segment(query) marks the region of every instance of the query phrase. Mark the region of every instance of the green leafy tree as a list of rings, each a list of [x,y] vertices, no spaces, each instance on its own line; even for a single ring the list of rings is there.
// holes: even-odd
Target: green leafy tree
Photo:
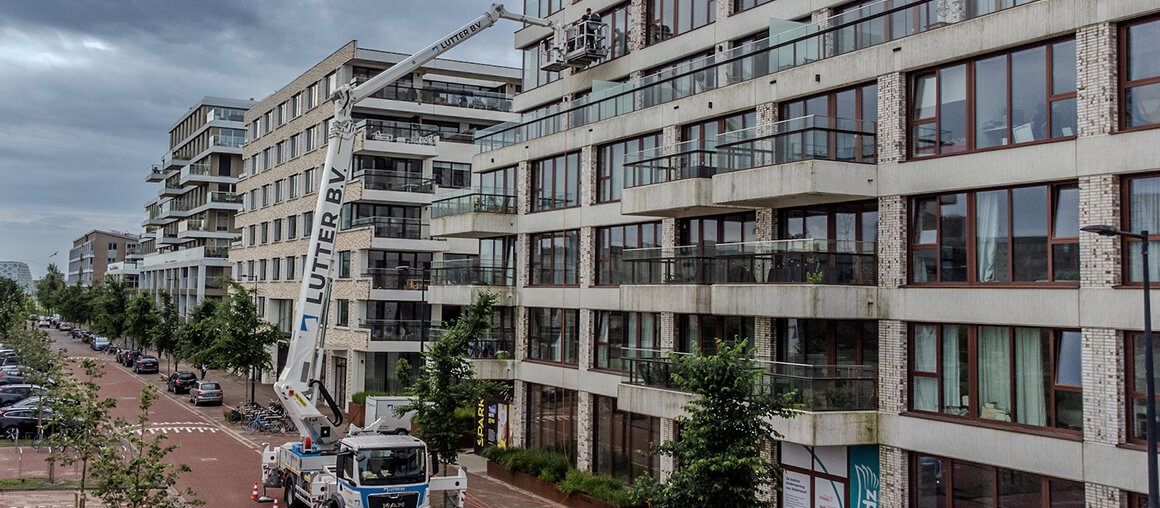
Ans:
[[[674,367],[673,380],[680,390],[696,394],[698,398],[684,407],[688,415],[676,418],[681,430],[679,441],[667,441],[656,448],[656,454],[674,457],[680,466],[663,484],[646,475],[637,479],[637,496],[649,501],[652,506],[681,508],[756,507],[767,505],[757,497],[763,485],[776,485],[780,480],[780,466],[762,457],[761,448],[768,440],[782,437],[772,426],[772,417],[792,417],[789,395],[773,396],[760,387],[761,370],[752,357],[752,353],[743,340],[731,346],[718,339],[716,355],[673,356]]]
[[[115,507],[140,508],[146,506],[154,508],[179,508],[191,505],[204,505],[202,501],[196,499],[196,493],[189,488],[180,491],[172,490],[182,474],[192,470],[185,464],[169,464],[166,458],[178,445],[166,444],[167,435],[163,433],[149,435],[146,430],[149,422],[149,410],[159,397],[158,388],[147,384],[140,394],[139,411],[135,425],[131,427],[119,419],[115,436],[128,444],[131,456],[123,457],[118,453],[119,448],[111,447],[102,449],[93,465],[97,481],[95,495],[108,506]]]
[[[203,362],[201,356],[208,349],[213,340],[216,329],[216,323],[214,318],[221,303],[214,299],[206,299],[192,309],[187,317],[186,321],[180,324],[177,329],[177,340],[176,355],[178,362],[185,360],[199,365]]]
[[[164,355],[172,361],[176,356],[179,343],[178,334],[180,323],[176,306],[170,294],[166,291],[162,291],[157,295],[160,301],[158,305],[158,320],[152,334],[154,343],[159,353]],[[169,370],[172,373],[173,367],[171,363]]]
[[[423,354],[424,362],[417,377],[406,390],[406,394],[415,398],[412,403],[396,409],[396,416],[415,410],[413,420],[417,426],[416,436],[424,441],[440,463],[447,465],[456,464],[457,456],[464,449],[459,446],[464,431],[455,416],[456,409],[474,406],[486,394],[498,391],[498,384],[477,380],[467,359],[471,341],[476,340],[491,328],[495,295],[488,293],[479,293],[460,318]]]
[[[125,323],[124,331],[134,340],[136,347],[142,350],[154,344],[154,334],[160,320],[152,295],[146,291],[142,291],[133,295],[126,308]]]
[[[95,290],[97,294],[94,303],[94,313],[93,328],[99,333],[106,335],[112,340],[120,339],[126,335],[127,327],[127,309],[130,297],[126,283],[121,278],[109,277]]]
[[[37,296],[38,302],[50,312],[55,312],[60,306],[60,293],[66,285],[62,274],[55,264],[49,264],[47,268],[47,272],[45,276],[37,286]]]
[[[252,293],[239,283],[229,280],[227,282],[231,289],[230,297],[218,307],[209,327],[205,330],[212,339],[207,348],[201,349],[194,360],[215,369],[249,373],[252,383],[256,372],[271,370],[273,366],[269,348],[284,343],[282,333],[271,324],[262,320],[258,314]]]
[[[17,283],[11,279],[5,278],[0,278],[0,337],[7,337],[9,333],[25,329],[25,322],[30,312],[30,300]]]
[[[92,359],[83,358],[80,365],[85,377],[78,379],[72,376],[63,377],[48,405],[60,421],[72,422],[49,437],[52,452],[48,459],[51,464],[69,465],[80,463],[80,480],[77,496],[79,508],[84,508],[87,499],[86,488],[90,472],[90,465],[98,456],[102,448],[109,445],[111,441],[109,434],[110,419],[109,412],[116,404],[115,398],[103,398],[99,397],[100,387],[95,381],[104,375],[104,368]]]
[[[79,278],[76,284],[63,288],[60,299],[61,303],[61,315],[67,320],[76,323],[80,323],[91,324],[93,318],[94,304],[94,299],[99,293],[81,285]]]

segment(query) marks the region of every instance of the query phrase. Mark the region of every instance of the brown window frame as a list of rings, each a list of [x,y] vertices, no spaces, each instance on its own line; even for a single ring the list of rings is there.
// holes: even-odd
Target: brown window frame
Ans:
[[[687,124],[681,126],[681,141],[686,142],[698,139],[698,148],[705,149],[707,138],[705,137],[706,127],[713,125],[716,130],[711,140],[715,142],[718,136],[724,133],[758,126],[757,125],[756,109],[740,111],[729,115]],[[740,122],[740,127],[728,129],[730,122]]]
[[[1033,475],[1039,478],[1040,484],[1039,501],[1038,505],[1033,504],[1021,505],[1030,508],[1049,508],[1056,505],[1052,499],[1052,484],[1071,484],[1072,489],[1080,492],[1084,492],[1084,483],[1023,471],[924,453],[908,452],[908,461],[909,479],[907,487],[910,506],[918,506],[920,489],[918,483],[920,476],[920,458],[938,459],[940,466],[938,470],[941,477],[938,483],[945,486],[941,502],[936,505],[951,508],[955,506],[954,470],[956,462],[989,471],[991,487],[990,498],[980,502],[980,506],[995,505],[999,502],[1000,475],[1006,472],[1010,472]],[[1020,503],[1029,501],[1020,498]]]
[[[651,46],[715,23],[716,19],[716,2],[725,0],[649,0],[645,7],[646,15],[644,19],[645,31],[645,46]],[[668,9],[672,9],[671,32],[666,38],[660,27],[664,26],[664,16],[668,13]],[[696,19],[693,14],[699,6],[705,10],[705,24],[693,26]],[[684,32],[679,29],[683,14],[690,17],[689,26]],[[682,2],[688,2],[689,12],[681,12],[680,8]],[[651,35],[656,25],[657,38],[655,40]]]
[[[769,360],[778,362],[806,364],[810,353],[808,349],[804,352],[801,361],[793,361],[789,359],[786,353],[787,328],[789,319],[795,319],[799,327],[806,321],[816,321],[826,323],[826,352],[827,360],[823,365],[839,365],[837,360],[838,348],[838,323],[846,322],[855,324],[855,360],[853,364],[840,364],[844,365],[878,365],[878,349],[881,341],[878,339],[877,320],[859,320],[804,318],[774,318],[774,325],[778,333],[776,340],[776,354]],[[808,346],[808,337],[799,329],[798,334],[801,339],[803,347]],[[871,332],[874,336],[873,341],[874,349],[872,357],[868,352],[871,341],[866,338]]]
[[[580,229],[533,234],[529,236],[529,286],[574,287],[579,285],[580,277],[580,262],[579,258],[580,238]],[[561,238],[561,244],[562,252],[559,257],[565,261],[568,257],[570,239],[573,240],[573,248],[575,263],[571,268],[565,262],[561,272],[563,280],[559,283],[553,282],[556,271],[555,238]],[[548,240],[548,249],[541,249],[540,245],[544,240]],[[548,280],[544,282],[543,273],[548,273]],[[569,273],[573,277],[569,283]]]
[[[836,90],[786,101],[778,104],[779,120],[786,120],[816,114],[809,111],[811,101],[824,98],[826,102],[826,113],[822,116],[832,119],[825,125],[830,129],[847,131],[849,130],[860,131],[864,122],[872,122],[875,126],[875,135],[877,123],[877,82],[870,82],[851,86]],[[837,154],[838,146],[838,132],[831,130],[826,135],[827,154],[825,158],[829,160],[844,160],[854,162],[875,163],[877,159],[877,144],[874,137],[869,139],[861,135],[855,135],[855,157],[851,159],[840,159]],[[856,116],[850,119],[856,121],[853,129],[845,125],[836,125],[838,95],[854,91]],[[875,94],[870,99],[874,106],[875,118],[863,118],[867,99],[865,95],[871,88]],[[805,132],[796,135],[802,139],[802,146],[806,146],[805,142]],[[814,158],[803,153],[803,159]],[[792,111],[800,106],[800,112]],[[870,154],[865,153],[868,147]]]
[[[1146,440],[1144,436],[1144,429],[1137,426],[1137,417],[1133,409],[1134,401],[1138,399],[1143,403],[1147,401],[1146,385],[1143,391],[1137,391],[1135,385],[1136,375],[1136,356],[1135,351],[1136,341],[1144,342],[1143,332],[1128,332],[1124,334],[1126,358],[1124,364],[1126,402],[1125,400],[1126,434],[1128,442],[1144,445],[1146,450]],[[1160,403],[1160,390],[1155,396],[1156,400]],[[1139,424],[1146,424],[1146,418]],[[1138,374],[1143,379],[1144,373]],[[1157,342],[1158,337],[1152,339]],[[1144,363],[1142,357],[1140,363]]]
[[[1075,244],[1078,253],[1079,237],[1056,237],[1056,213],[1060,190],[1074,188],[1078,190],[1078,183],[1056,182],[970,190],[915,196],[909,199],[907,223],[908,228],[907,277],[908,283],[914,285],[940,285],[945,286],[964,285],[1025,287],[1029,285],[1037,287],[1051,286],[1066,287],[1078,287],[1079,280],[1069,281],[1055,280],[1054,246]],[[1012,201],[1012,191],[1017,189],[1046,186],[1048,191],[1046,212],[1048,245],[1047,267],[1048,281],[1018,281],[1014,280],[1014,232],[1012,207],[1007,207],[1008,261],[1008,281],[978,281],[977,252],[976,195],[982,192],[1007,191],[1009,205]],[[929,250],[941,253],[943,232],[941,210],[942,196],[965,195],[966,201],[966,281],[942,281],[942,266],[941,257],[937,258],[936,280],[921,282],[914,281],[915,270],[914,252]],[[918,243],[916,239],[921,230],[917,227],[919,210],[918,201],[933,199],[937,201],[936,232],[934,243]]]
[[[530,164],[531,178],[531,201],[530,212],[541,212],[580,207],[582,203],[582,176],[580,152],[576,151],[536,160]],[[562,162],[564,182],[556,182],[557,168]],[[575,201],[572,205],[568,203],[569,187],[572,187]],[[556,205],[557,196],[564,195],[564,203],[561,207]],[[543,206],[544,200],[549,200],[550,206]]]
[[[567,366],[577,366],[579,358],[579,310],[547,307],[528,307],[528,360]],[[559,313],[560,322],[559,335],[560,359],[539,357],[539,346],[544,343],[550,344],[556,339],[552,336],[555,313]],[[537,317],[548,322],[548,330],[542,330],[532,324],[544,322],[537,319]],[[539,316],[532,315],[537,312]]]
[[[517,196],[519,191],[518,184],[518,168],[514,166],[480,173],[480,190],[485,193],[489,192],[489,189],[502,191],[504,196]],[[493,185],[487,185],[490,180]]]
[[[546,449],[561,448],[571,464],[575,464],[577,455],[579,428],[578,412],[579,400],[579,392],[565,388],[527,382],[527,397],[525,427],[528,448]],[[538,408],[542,409],[547,406],[563,409],[563,417],[547,418],[534,412]],[[535,400],[535,395],[539,395],[539,401]]]
[[[645,315],[651,316],[654,324],[653,328],[652,349],[661,349],[661,343],[660,331],[661,325],[661,313],[613,311],[596,311],[593,328],[592,369],[597,370],[616,372],[628,372],[622,363],[620,369],[611,365],[613,359],[619,360],[623,357],[615,355],[613,347],[626,347],[642,349],[650,349],[646,348],[643,340],[645,328],[643,324]],[[602,329],[602,315],[608,315],[609,324],[614,317],[619,317],[621,324],[620,328],[623,337],[613,337],[609,334],[609,341],[602,341],[603,334]],[[599,359],[601,350],[605,350],[609,365],[601,365]],[[635,321],[635,326],[630,327],[629,323]],[[630,319],[633,315],[637,316],[635,320]]]
[[[1160,15],[1153,15],[1124,23],[1119,26],[1118,49],[1120,57],[1118,63],[1119,123],[1119,132],[1131,132],[1131,131],[1152,129],[1160,127],[1160,120],[1154,123],[1134,126],[1127,126],[1127,93],[1129,89],[1141,86],[1160,84],[1160,74],[1153,76],[1129,81],[1128,77],[1130,48],[1129,43],[1129,32],[1132,27],[1152,23],[1160,23]]]
[[[733,3],[733,15],[736,15],[745,11],[759,7],[762,5],[772,2],[774,0],[731,0]],[[726,0],[719,0],[722,1]]]
[[[660,467],[660,455],[649,452],[653,446],[661,444],[661,421],[658,417],[618,410],[616,398],[594,395],[593,410],[595,420],[592,426],[592,467],[594,473],[608,475],[628,483],[633,482],[640,473],[645,472],[655,476]],[[599,446],[600,442],[607,442],[609,447],[608,470],[602,469],[603,459]],[[635,424],[642,419],[644,424],[643,429],[645,434],[649,436],[648,442],[642,442],[634,438],[642,436],[634,430],[641,428]],[[628,471],[618,471],[618,461],[613,458],[619,455],[627,457]],[[608,425],[608,432],[606,436],[601,436],[601,425]],[[640,466],[639,460],[647,461],[649,466]],[[612,438],[618,435],[622,438],[618,441]]]
[[[908,323],[907,408],[911,414],[929,415],[942,419],[1006,428],[1040,434],[1064,436],[1081,436],[1084,430],[1058,427],[1056,401],[1056,391],[1083,394],[1082,386],[1057,384],[1058,360],[1063,332],[1082,334],[1079,329],[1011,326],[1007,325],[971,325],[956,323]],[[1042,426],[1017,422],[1015,418],[1019,410],[1017,406],[1015,332],[1019,328],[1048,330],[1050,334],[1048,373],[1048,392],[1044,409],[1046,424]],[[1009,366],[1011,421],[981,418],[978,371],[979,367],[978,335],[979,327],[1007,328],[1009,341]],[[967,356],[967,391],[968,403],[965,414],[947,413],[944,408],[943,345],[944,330],[948,327],[965,327]],[[931,326],[936,328],[935,347],[935,372],[919,372],[915,370],[917,326]],[[939,408],[935,411],[915,408],[914,378],[933,378],[936,383],[936,401]]]
[[[906,161],[928,160],[933,158],[1004,149],[1014,147],[1073,140],[1077,137],[1078,131],[1069,136],[1052,137],[1051,107],[1053,103],[1073,99],[1077,101],[1076,129],[1078,129],[1078,106],[1077,91],[1055,94],[1053,90],[1053,51],[1056,44],[1071,42],[1076,45],[1075,36],[1067,36],[1045,41],[1038,42],[963,60],[956,61],[910,73],[907,78],[906,123]],[[1012,142],[977,149],[975,121],[976,117],[975,86],[975,63],[1001,56],[1006,56],[1006,111],[1011,112],[1012,91],[1011,54],[1038,47],[1044,47],[1045,75],[1045,110],[1044,139],[1021,142],[1014,142],[1013,131],[1015,127],[1008,113],[1006,117],[1006,138]],[[964,147],[959,150],[942,152],[941,147],[942,117],[940,113],[942,104],[942,73],[960,66],[964,68],[964,117],[962,126],[965,130]],[[921,79],[934,75],[934,112],[931,117],[916,118],[917,84]],[[934,125],[935,139],[935,152],[923,155],[915,148],[917,141],[917,127]],[[1079,69],[1077,65],[1077,90]]]
[[[686,344],[685,336],[688,332],[690,318],[697,320],[697,330],[696,345],[699,350],[711,355],[716,349],[715,339],[720,338],[725,345],[733,345],[735,337],[724,336],[730,326],[727,321],[738,320],[733,325],[739,324],[742,329],[753,330],[754,332],[747,337],[743,334],[738,338],[748,341],[748,348],[755,349],[755,320],[754,316],[736,316],[701,314],[678,314],[675,318],[675,338],[674,350],[683,353],[692,353],[687,346],[693,345],[692,343]],[[709,319],[714,319],[713,327],[710,331],[704,322]],[[712,350],[706,350],[706,344],[712,344]]]
[[[663,146],[663,136],[661,132],[652,133],[601,145],[596,150],[597,155],[596,202],[601,203],[619,202],[626,183],[626,175],[623,164],[623,155]],[[622,162],[621,167],[614,167],[613,156],[619,150]],[[620,188],[616,187],[616,173],[620,173]]]
[[[1141,231],[1131,222],[1131,183],[1136,180],[1151,179],[1160,179],[1160,173],[1152,172],[1121,177],[1120,183],[1121,189],[1121,218],[1124,230],[1136,233]],[[1131,281],[1131,272],[1130,253],[1134,250],[1139,249],[1138,245],[1141,240],[1135,238],[1120,236],[1121,246],[1122,282],[1123,286],[1142,287],[1144,281]],[[1148,231],[1149,243],[1160,242],[1160,231]],[[1150,273],[1149,276],[1154,280],[1160,280],[1160,273]],[[1160,256],[1160,252],[1156,250],[1150,250],[1150,256]]]
[[[600,227],[595,230],[596,241],[594,281],[596,286],[615,286],[639,280],[652,280],[647,274],[638,272],[646,272],[651,265],[647,263],[626,263],[621,259],[617,264],[612,250],[618,246],[611,244],[619,230],[621,241],[619,246],[621,250],[661,246],[662,240],[663,224],[659,222],[642,223]],[[626,281],[616,276],[618,263],[622,268],[632,272]],[[635,245],[629,245],[628,236],[629,231],[635,231]],[[650,245],[644,241],[648,234],[652,235],[653,241]],[[659,274],[655,274],[657,278],[659,284]]]

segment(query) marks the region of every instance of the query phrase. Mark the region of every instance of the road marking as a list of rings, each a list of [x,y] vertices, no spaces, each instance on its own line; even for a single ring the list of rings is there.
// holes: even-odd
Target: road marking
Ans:
[[[219,460],[215,457],[204,457],[200,459],[202,460],[200,461],[207,462],[215,462]]]

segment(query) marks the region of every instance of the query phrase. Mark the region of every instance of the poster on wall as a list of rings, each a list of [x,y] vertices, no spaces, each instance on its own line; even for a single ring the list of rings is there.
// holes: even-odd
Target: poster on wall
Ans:
[[[880,508],[879,486],[880,482],[879,473],[879,450],[877,445],[864,445],[849,447],[849,456],[850,470],[849,474],[850,488],[850,495],[852,499],[851,507],[866,508]]]
[[[494,445],[502,447],[506,447],[509,441],[508,416],[509,405],[502,400],[491,398],[480,400],[476,409],[475,424],[475,449],[477,453],[482,451],[486,447]]]
[[[810,476],[793,471],[785,471],[783,481],[783,508],[811,508],[812,488]]]

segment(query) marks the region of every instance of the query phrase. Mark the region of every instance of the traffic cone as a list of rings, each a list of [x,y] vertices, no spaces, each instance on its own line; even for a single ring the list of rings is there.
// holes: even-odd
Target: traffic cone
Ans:
[[[278,498],[276,497],[274,497],[274,501],[273,508],[278,508]]]
[[[256,500],[259,496],[258,489],[258,485],[256,481],[253,486],[253,488],[251,498],[252,499]]]

